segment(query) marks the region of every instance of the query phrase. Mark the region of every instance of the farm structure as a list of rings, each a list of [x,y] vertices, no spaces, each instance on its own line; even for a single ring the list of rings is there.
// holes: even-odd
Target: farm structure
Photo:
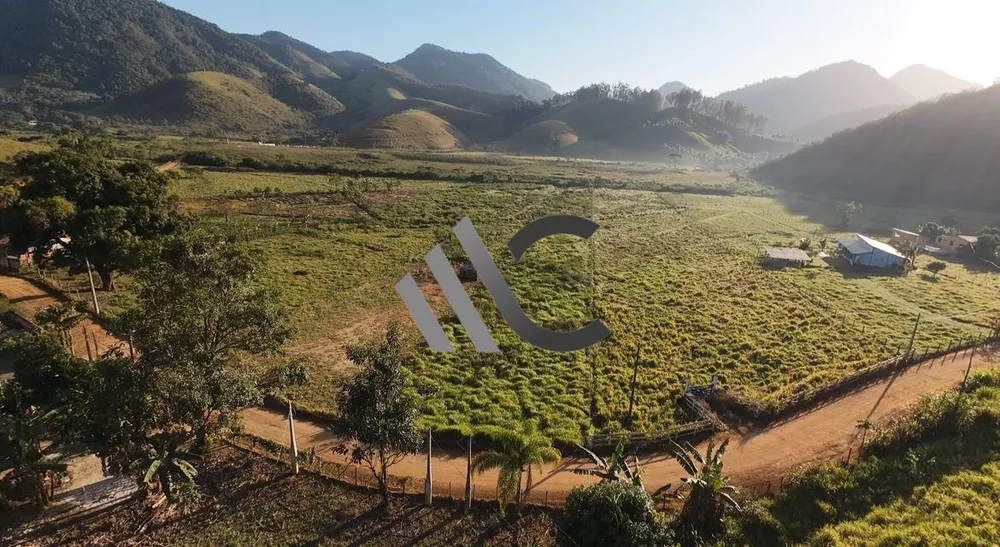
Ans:
[[[775,267],[796,266],[803,266],[809,264],[812,260],[806,251],[797,248],[785,247],[765,247],[765,255],[762,261],[765,266]]]
[[[898,228],[892,228],[892,236],[889,242],[898,244],[903,243],[907,243],[916,246],[921,246],[926,244],[930,241],[925,237],[915,232],[905,230]]]
[[[946,235],[938,236],[935,242],[935,246],[941,254],[957,254],[961,248],[968,246],[973,245],[979,240],[976,236],[963,235],[958,234],[954,235]]]
[[[882,268],[903,268],[907,262],[905,256],[893,247],[887,244],[861,234],[856,234],[854,238],[842,238],[838,240],[840,247],[839,254],[852,265]]]

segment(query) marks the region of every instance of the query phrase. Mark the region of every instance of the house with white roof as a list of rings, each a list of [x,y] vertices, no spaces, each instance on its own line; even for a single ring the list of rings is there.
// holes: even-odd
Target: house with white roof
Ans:
[[[882,268],[890,268],[903,269],[907,261],[906,257],[892,246],[861,234],[857,234],[852,238],[842,238],[838,239],[840,255],[852,265]]]

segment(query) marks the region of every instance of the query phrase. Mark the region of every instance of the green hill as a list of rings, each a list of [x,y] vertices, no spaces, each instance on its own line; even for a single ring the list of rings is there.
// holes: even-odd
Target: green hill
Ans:
[[[402,148],[446,150],[464,148],[469,142],[468,138],[460,131],[442,118],[421,110],[409,109],[388,116],[348,132],[342,138],[342,142],[349,146],[363,148]]]
[[[749,134],[727,123],[681,108],[670,108],[653,113],[638,106],[611,99],[590,99],[575,101],[563,106],[553,108],[528,121],[506,140],[507,151],[520,153],[568,155],[627,160],[666,161],[671,152],[702,158],[690,163],[699,163],[707,155],[754,154],[766,153],[776,155],[787,154],[797,149],[797,145]]]
[[[266,85],[272,96],[287,105],[302,111],[319,116],[332,116],[342,112],[346,109],[338,100],[313,84],[304,81],[293,75],[289,74],[272,78]]]
[[[552,97],[555,93],[548,85],[543,82],[525,77],[505,66],[492,57],[483,53],[473,54],[456,52],[431,44],[424,44],[410,54],[394,63],[424,83],[433,84],[449,84],[463,86],[499,94],[510,94],[519,95],[533,101],[541,101]]]
[[[936,102],[921,103],[883,119],[837,135],[782,159],[759,167],[753,173],[758,179],[785,188],[806,193],[822,193],[845,199],[886,204],[912,203],[987,211],[1000,209],[1000,157],[997,153],[997,145],[1000,141],[1000,85],[983,90],[947,96]]]
[[[252,79],[267,75],[281,75],[289,70],[256,46],[201,19],[151,0],[0,0],[0,79],[21,85],[89,92],[100,96],[117,96],[138,91],[148,86],[179,74],[210,70]]]
[[[249,82],[230,75],[213,72],[195,72],[169,79],[149,87],[139,92],[122,97],[101,108],[99,113],[151,124],[180,124],[232,131],[269,131],[305,125],[306,115],[271,96]]]

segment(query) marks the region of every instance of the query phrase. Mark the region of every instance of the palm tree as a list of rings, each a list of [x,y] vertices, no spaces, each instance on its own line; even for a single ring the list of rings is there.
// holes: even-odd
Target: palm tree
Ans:
[[[739,504],[731,496],[737,492],[736,488],[728,483],[728,478],[723,473],[722,457],[729,443],[728,438],[715,450],[714,440],[709,443],[704,457],[688,441],[682,446],[671,440],[668,450],[689,476],[682,478],[682,484],[671,496],[685,500],[681,514],[681,520],[703,538],[712,538],[718,536],[723,530],[723,518],[726,505],[741,511]],[[666,490],[662,488],[655,495],[662,495]],[[681,491],[689,490],[686,496]]]
[[[197,475],[197,471],[190,461],[200,456],[188,450],[190,440],[185,432],[166,432],[155,435],[150,439],[151,447],[143,483],[149,485],[155,480],[166,497],[168,504],[173,504],[176,500],[175,481],[180,480],[189,484],[193,484],[194,479]]]
[[[606,459],[599,456],[581,445],[576,445],[590,457],[595,466],[595,469],[574,469],[575,474],[600,477],[603,481],[628,481],[639,487],[644,487],[638,458],[634,456],[634,468],[630,468],[625,453],[626,448],[624,442],[619,442],[610,458]]]
[[[513,500],[519,513],[526,495],[532,487],[532,468],[541,469],[542,464],[558,462],[561,454],[552,446],[551,440],[537,432],[534,424],[530,422],[523,432],[511,430],[499,430],[492,435],[495,442],[499,445],[499,449],[482,452],[475,457],[472,465],[473,471],[480,474],[488,470],[498,469],[497,491],[501,514],[505,510],[507,503]],[[522,477],[527,470],[526,485],[522,493]]]

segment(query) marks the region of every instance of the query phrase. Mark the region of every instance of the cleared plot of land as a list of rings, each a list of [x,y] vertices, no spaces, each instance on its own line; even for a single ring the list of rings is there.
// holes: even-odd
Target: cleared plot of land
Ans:
[[[917,272],[904,277],[868,275],[833,268],[818,259],[813,268],[766,271],[756,263],[763,245],[832,242],[834,234],[768,198],[586,188],[563,188],[545,184],[408,182],[369,194],[377,218],[369,217],[335,193],[336,184],[324,176],[207,170],[189,172],[174,184],[178,192],[201,210],[204,225],[245,239],[266,256],[266,278],[292,307],[299,332],[291,350],[317,360],[312,385],[295,394],[296,402],[309,410],[332,411],[338,385],[350,369],[341,346],[376,335],[390,321],[410,322],[392,287],[402,274],[411,270],[429,287],[435,286],[420,261],[425,252],[440,242],[455,263],[464,256],[449,230],[464,215],[473,219],[528,314],[540,324],[557,329],[575,329],[600,316],[610,327],[614,336],[596,349],[568,355],[541,351],[524,343],[503,324],[484,290],[476,284],[468,288],[504,353],[498,357],[474,354],[462,329],[442,298],[433,299],[446,331],[457,339],[459,351],[451,355],[418,351],[413,369],[424,402],[425,423],[439,428],[510,424],[532,417],[559,439],[577,439],[591,427],[610,431],[624,427],[634,357],[653,363],[639,368],[634,427],[652,430],[685,420],[675,401],[686,378],[705,383],[716,373],[724,385],[761,399],[776,400],[843,375],[867,363],[890,356],[907,341],[917,314],[922,314],[917,350],[930,349],[981,331],[977,326],[1000,307],[989,299],[1000,286],[996,276],[952,264],[936,283]],[[593,217],[602,227],[590,242],[554,237],[535,245],[520,264],[513,264],[504,246],[511,234],[533,219],[556,213]],[[719,174],[687,173],[683,185],[717,184]]]
[[[9,159],[18,153],[23,151],[34,152],[48,150],[48,146],[40,144],[22,142],[0,138],[0,161]]]

